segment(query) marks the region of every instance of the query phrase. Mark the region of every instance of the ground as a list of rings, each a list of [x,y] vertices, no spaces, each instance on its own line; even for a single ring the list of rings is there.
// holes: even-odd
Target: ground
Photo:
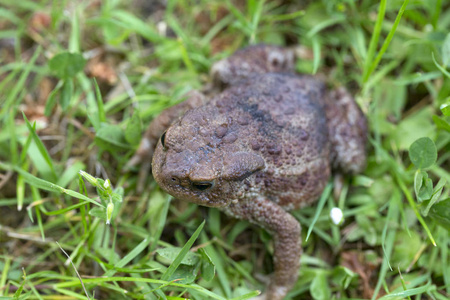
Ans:
[[[295,48],[298,56],[297,72],[315,75],[327,81],[330,88],[344,86],[352,93],[369,120],[370,134],[368,166],[364,173],[344,180],[339,198],[332,197],[331,184],[318,204],[292,212],[303,226],[303,253],[299,280],[287,299],[448,299],[450,295],[449,181],[450,135],[450,55],[450,4],[448,0],[382,1],[230,1],[126,1],[116,0],[64,1],[0,0],[0,297],[23,299],[156,299],[250,299],[264,288],[267,277],[272,271],[270,234],[245,222],[229,219],[218,211],[171,199],[148,177],[142,193],[137,192],[139,169],[126,170],[125,165],[133,154],[147,125],[161,110],[182,100],[187,91],[209,85],[208,71],[212,63],[249,44],[271,43]],[[344,212],[344,220],[336,226],[328,215],[334,206]]]

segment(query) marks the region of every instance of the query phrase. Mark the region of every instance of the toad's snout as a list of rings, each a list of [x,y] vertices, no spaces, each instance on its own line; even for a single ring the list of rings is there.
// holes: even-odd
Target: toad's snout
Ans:
[[[161,187],[169,192],[180,194],[185,193],[193,192],[196,194],[209,191],[215,187],[218,176],[217,166],[206,157],[200,157],[194,154],[190,151],[185,151],[177,153],[169,153],[171,154],[156,151],[155,155],[166,155],[165,159],[161,159],[161,163],[156,163],[153,170],[156,180]]]

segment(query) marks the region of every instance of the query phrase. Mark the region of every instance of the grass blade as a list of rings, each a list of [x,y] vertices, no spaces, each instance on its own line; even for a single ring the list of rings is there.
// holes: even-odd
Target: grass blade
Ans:
[[[88,201],[84,201],[70,206],[66,208],[54,211],[46,212],[44,212],[46,216],[47,215],[58,215],[63,214],[69,211],[76,209],[89,203]]]
[[[66,256],[69,259],[72,266],[75,271],[78,278],[86,295],[87,298],[90,299],[89,295],[84,284],[82,279],[78,272],[78,271],[75,266],[73,262],[70,258],[70,257],[66,252],[60,245],[57,241],[56,243],[60,249]]]
[[[38,188],[41,189],[53,192],[64,193],[69,195],[75,198],[87,201],[101,207],[103,207],[101,204],[81,194],[74,191],[62,188],[62,187],[45,180],[38,178],[16,166],[12,167],[9,165],[0,162],[0,168],[8,170],[13,170],[23,176],[25,181],[29,184]]]
[[[311,223],[311,224],[308,229],[307,235],[305,241],[308,241],[309,237],[313,230],[314,226],[318,219],[327,200],[331,192],[332,187],[332,183],[328,183],[328,184],[325,188],[318,202],[315,214]]]
[[[431,284],[432,283],[427,283],[426,285],[421,287],[409,289],[401,292],[396,293],[392,293],[387,295],[380,298],[378,299],[381,300],[382,300],[394,298],[399,298],[403,299],[407,297],[421,294],[425,293],[432,287]]]
[[[132,260],[144,250],[148,245],[151,241],[151,239],[147,238],[146,238],[116,264],[115,263],[114,268],[122,268]],[[107,271],[104,275],[106,277],[110,277],[114,275],[117,271],[116,269],[112,269]]]
[[[21,294],[23,290],[24,286],[26,282],[26,274],[24,269],[22,269],[23,271],[22,282],[17,290],[14,294],[13,299],[20,299]]]
[[[106,117],[105,108],[104,110],[103,100],[100,89],[97,82],[95,78],[93,80],[94,84],[97,102],[98,116],[98,121],[101,123],[105,123],[107,122]]]
[[[1,287],[5,287],[6,285],[7,276],[9,272],[11,263],[11,258],[7,257],[5,257],[5,262],[3,266],[2,274],[0,278],[0,285]],[[0,289],[0,296],[5,295],[3,294],[4,290],[5,289]]]
[[[187,242],[180,251],[176,258],[174,260],[165,272],[161,277],[162,280],[168,280],[173,274],[178,267],[185,256],[196,240],[199,235],[205,224],[205,221],[203,221]]]
[[[432,54],[432,58],[434,63],[439,70],[448,78],[450,78],[450,73],[443,67],[438,64],[436,60],[433,51]]]
[[[168,282],[166,281],[147,278],[125,277],[100,277],[98,278],[93,278],[83,279],[83,281],[86,285],[91,284],[101,285],[101,283],[106,282],[141,282],[157,284],[161,284],[169,286],[173,286],[182,288],[195,290],[205,295],[214,299],[223,300],[227,299],[210,291],[198,285],[194,284],[189,285],[185,284],[181,284],[173,282]],[[58,283],[53,285],[53,288],[58,289],[68,287],[73,287],[81,285],[78,280],[73,280],[68,282]]]
[[[73,10],[73,14],[71,20],[71,30],[69,42],[69,51],[73,53],[79,53],[80,51],[80,30],[78,12],[79,7],[77,7]]]
[[[378,293],[382,285],[385,280],[387,273],[390,267],[389,260],[393,251],[396,234],[396,230],[389,230],[383,239],[383,246],[384,258],[380,270],[378,274],[378,278],[377,283],[374,289],[373,295],[371,299],[373,300],[377,299]],[[398,216],[394,215],[398,213],[398,207],[396,204],[395,210],[391,204],[388,214],[391,213],[391,216],[386,219],[392,218],[393,219],[398,219]],[[386,220],[387,225],[388,220]],[[384,235],[384,230],[383,233]]]
[[[11,105],[16,102],[20,93],[25,91],[25,83],[31,71],[31,70],[40,54],[42,50],[40,49],[43,49],[39,46],[34,53],[32,57],[28,63],[26,64],[23,72],[20,76],[17,82],[11,90],[7,96],[6,101],[3,106],[2,108],[2,112],[0,114],[0,119],[3,119],[4,115],[9,111],[10,104]]]
[[[313,50],[314,57],[313,60],[313,69],[312,74],[316,74],[320,64],[321,56],[320,49],[321,47],[319,39],[317,35],[314,35],[311,39]]]
[[[34,124],[33,127],[28,120],[24,112],[22,112],[23,117],[25,121],[31,135],[39,150],[39,151],[50,168],[54,180],[56,181],[57,177],[53,164],[52,160],[46,148],[40,139],[36,132]]]
[[[426,232],[430,240],[434,246],[437,246],[432,234],[427,225],[422,217],[419,212],[416,204],[411,194],[403,181],[397,173],[395,173],[395,177],[398,184],[403,192],[409,203],[419,221]]]
[[[18,151],[16,131],[16,127],[14,123],[15,119],[16,111],[14,108],[9,114],[8,123],[8,127],[10,134],[10,151],[11,161],[14,165],[18,163]]]
[[[22,175],[18,175],[16,183],[16,190],[17,206],[17,210],[20,211],[22,210],[23,206],[25,191],[25,184],[24,179]]]
[[[373,58],[375,55],[376,50],[381,32],[382,24],[384,19],[386,8],[386,0],[381,0],[379,9],[377,19],[373,33],[370,41],[369,48],[367,53],[367,57],[365,58],[365,62],[363,74],[363,82],[367,82],[369,78],[369,71]]]
[[[246,294],[238,297],[233,298],[230,300],[244,300],[252,298],[257,296],[261,294],[261,292],[259,291],[253,291],[251,292]]]
[[[399,11],[392,27],[379,52],[375,59],[372,63],[369,69],[365,75],[364,78],[364,82],[366,82],[373,71],[375,70],[379,63],[382,57],[386,51],[395,33],[403,14],[409,1],[410,0],[405,0],[402,6]]]
[[[216,275],[224,292],[226,297],[229,298],[231,297],[231,289],[229,284],[226,270],[225,265],[226,264],[223,258],[227,255],[223,255],[224,251],[220,253],[217,251],[222,249],[215,250],[217,249],[211,243],[205,247],[205,249],[213,262],[214,262],[216,270]],[[208,242],[207,236],[203,231],[201,238],[202,245]]]

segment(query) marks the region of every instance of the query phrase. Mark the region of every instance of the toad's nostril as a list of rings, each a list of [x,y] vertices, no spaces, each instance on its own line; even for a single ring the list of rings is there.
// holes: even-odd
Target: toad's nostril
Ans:
[[[171,176],[170,181],[174,184],[179,184],[180,181],[178,177],[174,176]]]
[[[192,187],[194,190],[201,191],[205,191],[213,187],[214,185],[214,181],[193,181],[192,183]]]

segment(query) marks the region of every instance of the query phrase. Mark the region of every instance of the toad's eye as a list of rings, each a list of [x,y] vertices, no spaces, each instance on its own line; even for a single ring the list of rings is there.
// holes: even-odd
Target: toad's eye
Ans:
[[[160,141],[161,139],[161,143],[164,149],[165,148],[166,148],[165,144],[166,132],[168,131],[165,131],[161,136]]]
[[[271,68],[272,68],[276,70],[280,68],[284,68],[285,67],[285,63],[284,58],[282,54],[277,52],[273,52],[275,53],[270,53],[268,59]]]
[[[271,65],[275,68],[279,67],[280,63],[280,60],[277,58],[273,58],[270,63],[271,63]]]
[[[204,181],[200,182],[192,182],[192,187],[196,190],[200,191],[204,191],[212,187],[215,184],[212,182],[207,181]]]

